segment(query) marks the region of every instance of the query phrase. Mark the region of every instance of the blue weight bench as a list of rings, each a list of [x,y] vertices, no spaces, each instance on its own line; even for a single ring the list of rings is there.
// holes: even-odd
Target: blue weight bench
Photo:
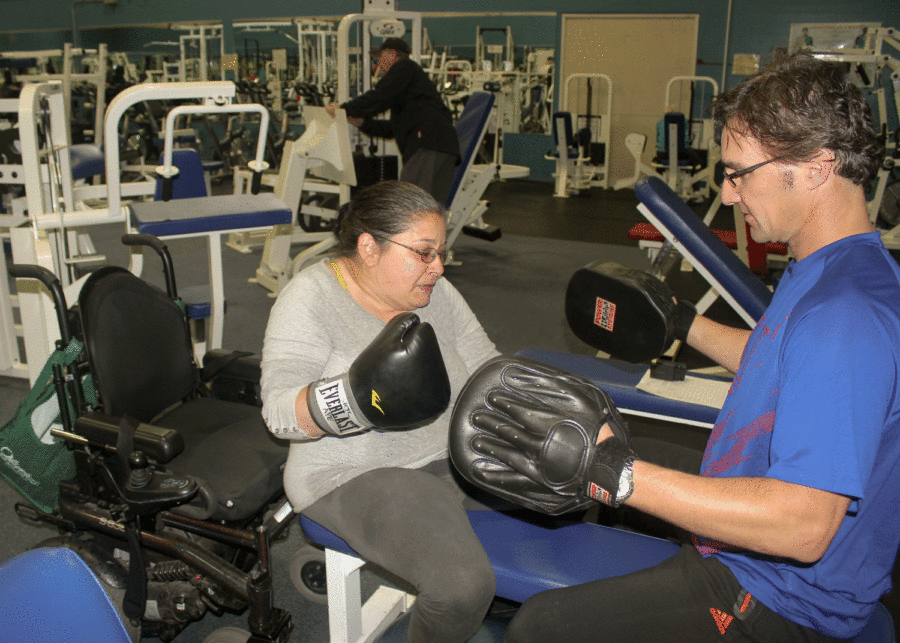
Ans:
[[[105,643],[130,643],[130,638],[115,607],[92,571],[76,553],[67,548],[40,548],[26,552],[0,564],[0,637],[6,643],[92,643],[101,641]]]
[[[636,388],[649,369],[646,364],[638,364],[612,359],[600,359],[590,356],[537,349],[525,349],[516,354],[544,363],[552,365],[595,382],[608,392],[619,410],[626,414],[677,422],[712,429],[720,409],[717,405],[694,403],[662,397]],[[723,380],[719,376],[701,373],[691,373],[692,377],[709,380]]]
[[[471,95],[455,126],[459,143],[461,155],[461,161],[457,169],[445,204],[447,208],[452,208],[453,203],[466,176],[474,164],[489,123],[495,100],[494,94],[486,91],[476,91]]]
[[[755,324],[771,301],[772,293],[760,279],[751,271],[674,191],[659,177],[652,176],[640,179],[635,185],[635,191],[640,201],[638,209],[691,264],[751,327]]]
[[[490,560],[496,576],[498,597],[519,603],[538,592],[624,574],[658,564],[678,551],[680,546],[670,541],[590,523],[544,518],[539,525],[502,512],[486,511],[468,511],[470,521]],[[383,584],[364,604],[361,600],[359,570],[365,563],[342,539],[301,514],[300,524],[307,539],[325,548],[330,636],[331,643],[375,641],[396,618],[410,607],[414,597],[401,590]]]
[[[493,116],[496,99],[493,93],[486,91],[477,91],[472,93],[455,126],[460,148],[461,158],[445,203],[448,211],[446,248],[450,249],[461,232],[489,241],[494,241],[501,237],[501,229],[485,223],[482,218],[488,207],[488,203],[481,199],[487,187],[497,174],[499,167],[495,164],[476,164],[479,151]]]
[[[536,524],[504,513],[491,511],[468,511],[470,521],[492,564],[497,582],[496,596],[519,604],[538,592],[626,574],[659,564],[677,552],[680,546],[673,542],[637,533],[589,523],[556,519]],[[330,643],[365,643],[376,641],[402,613],[409,609],[414,597],[401,590],[382,585],[363,604],[360,587],[360,568],[365,564],[345,541],[301,514],[298,519],[307,539],[325,548],[330,636]],[[864,630],[854,639],[852,643],[897,643],[892,616],[880,602]]]
[[[160,201],[134,202],[130,204],[133,225],[139,232],[169,239],[203,236],[208,237],[211,308],[209,315],[209,329],[202,352],[221,347],[222,343],[225,306],[221,247],[222,236],[237,231],[269,229],[276,225],[290,224],[292,217],[291,210],[272,193],[260,193],[194,197]]]
[[[102,148],[92,144],[74,144],[69,147],[71,171],[73,180],[87,179],[87,178],[104,174],[106,170],[104,157]]]

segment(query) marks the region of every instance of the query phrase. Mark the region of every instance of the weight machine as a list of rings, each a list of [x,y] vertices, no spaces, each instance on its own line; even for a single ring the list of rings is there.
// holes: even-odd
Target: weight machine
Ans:
[[[552,123],[555,146],[545,157],[556,162],[554,197],[567,197],[593,187],[609,187],[608,162],[613,85],[610,76],[597,73],[574,73],[565,80],[561,101],[561,110],[553,114]],[[573,96],[574,114],[569,107],[569,96]],[[577,82],[577,88],[573,91],[572,84]],[[581,86],[585,88],[583,97]]]
[[[704,201],[714,192],[719,193],[714,180],[715,167],[721,156],[720,148],[714,139],[714,125],[711,118],[697,117],[718,94],[718,84],[713,78],[702,76],[676,76],[669,80],[666,87],[664,109],[667,112],[661,121],[663,136],[658,135],[658,148],[650,166],[643,162],[643,156],[646,146],[647,136],[635,132],[626,136],[625,144],[635,163],[633,176],[616,182],[614,189],[632,188],[642,174],[649,176],[658,175],[685,201]],[[685,86],[689,86],[687,92],[679,91],[677,98],[673,89]],[[711,92],[698,92],[698,86],[711,87]],[[717,210],[720,203],[715,202],[714,206]]]
[[[875,188],[867,202],[867,211],[873,224],[877,223],[885,198],[896,199],[896,195],[888,187],[896,177],[894,173],[900,151],[898,147],[898,134],[900,130],[900,48],[900,39],[895,29],[872,26],[834,24],[830,25],[808,25],[806,34],[817,27],[831,35],[842,32],[848,35],[846,43],[825,42],[833,46],[817,46],[815,37],[792,38],[792,42],[796,42],[796,48],[808,51],[816,58],[848,64],[850,73],[858,86],[870,92],[875,101],[876,123],[884,140],[885,150],[885,160],[876,177]],[[900,226],[896,220],[885,220],[889,228],[882,231],[882,239],[886,247],[895,250],[900,249]],[[791,34],[803,29],[804,25],[792,25]],[[892,111],[889,102],[894,102]],[[895,219],[887,214],[886,219]]]

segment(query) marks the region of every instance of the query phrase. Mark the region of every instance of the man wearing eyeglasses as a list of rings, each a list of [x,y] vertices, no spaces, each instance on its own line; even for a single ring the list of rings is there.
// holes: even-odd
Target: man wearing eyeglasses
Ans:
[[[460,157],[459,142],[449,109],[445,105],[434,83],[417,63],[410,59],[411,48],[405,40],[395,37],[384,40],[380,47],[372,52],[375,70],[380,79],[372,89],[343,104],[331,103],[325,109],[333,116],[338,108],[346,109],[348,120],[371,137],[396,139],[404,164],[398,179],[417,185],[427,191],[441,204],[445,204]],[[390,120],[382,120],[373,118],[390,110]]]
[[[884,247],[867,214],[865,195],[884,157],[867,104],[842,67],[799,54],[778,59],[770,68],[717,98],[711,112],[721,130],[722,159],[726,169],[721,201],[739,206],[756,242],[787,241],[794,257],[763,317],[752,331],[730,328],[698,315],[688,327],[688,343],[737,374],[707,445],[698,476],[675,471],[640,460],[608,423],[596,429],[584,452],[590,454],[580,476],[580,494],[614,506],[622,504],[656,516],[695,534],[675,556],[655,567],[624,576],[536,594],[523,605],[507,629],[507,642],[653,641],[830,641],[852,639],[862,630],[880,598],[891,589],[891,573],[900,539],[900,269]],[[521,442],[505,446],[507,464],[524,475],[531,469],[554,470],[552,449],[537,453]],[[565,422],[591,426],[564,404],[565,378],[553,388],[558,399],[545,401]],[[542,429],[525,414],[517,414],[518,425],[539,436]],[[580,399],[573,383],[571,399]]]

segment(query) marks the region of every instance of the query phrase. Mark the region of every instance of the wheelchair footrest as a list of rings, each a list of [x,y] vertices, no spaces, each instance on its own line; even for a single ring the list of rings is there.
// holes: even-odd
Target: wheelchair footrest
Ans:
[[[492,242],[497,240],[501,237],[502,233],[501,229],[497,226],[491,225],[486,225],[483,227],[471,225],[465,225],[462,230],[464,234]]]

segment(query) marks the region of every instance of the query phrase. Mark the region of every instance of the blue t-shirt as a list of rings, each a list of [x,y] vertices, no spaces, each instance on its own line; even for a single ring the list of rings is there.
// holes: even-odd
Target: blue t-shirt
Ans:
[[[695,544],[702,555],[715,555],[732,570],[744,589],[781,616],[837,638],[853,637],[862,629],[877,600],[891,588],[891,572],[900,539],[900,298],[900,268],[884,248],[877,232],[844,238],[791,265],[780,282],[771,303],[748,339],[739,370],[710,438],[704,457],[702,475],[724,477],[769,477],[851,497],[851,505],[830,547],[818,562],[807,564],[734,550],[725,545],[695,536]]]

